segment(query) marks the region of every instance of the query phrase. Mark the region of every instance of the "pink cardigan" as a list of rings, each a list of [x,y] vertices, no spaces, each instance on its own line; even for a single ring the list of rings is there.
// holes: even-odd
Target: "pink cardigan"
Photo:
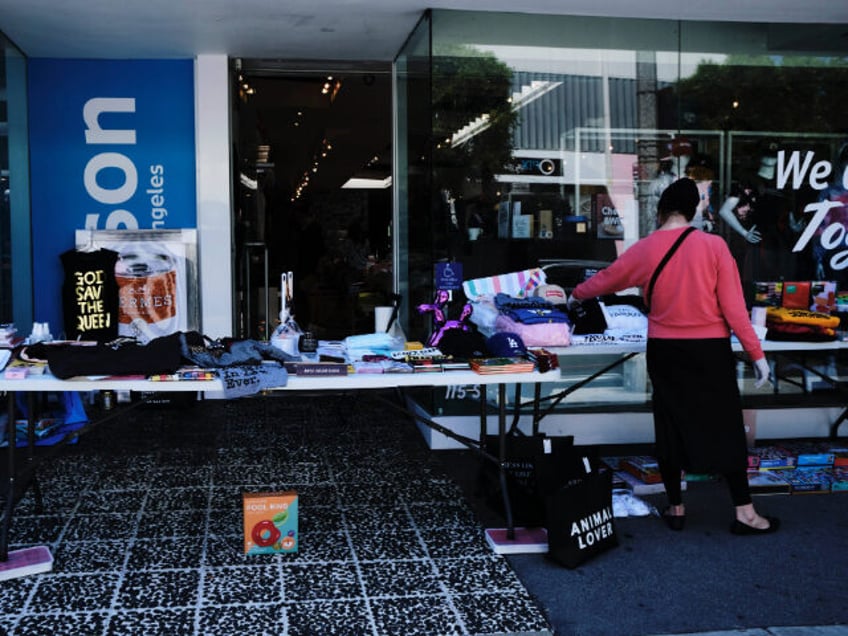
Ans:
[[[718,236],[696,231],[685,239],[659,276],[655,284],[648,324],[648,338],[697,339],[729,337],[732,329],[753,362],[764,357],[761,345],[752,327],[743,294],[737,266],[724,240]],[[609,266],[575,288],[573,294],[579,300],[613,293],[631,287],[641,287],[644,294],[656,266],[686,227],[669,230],[658,230],[632,245]]]

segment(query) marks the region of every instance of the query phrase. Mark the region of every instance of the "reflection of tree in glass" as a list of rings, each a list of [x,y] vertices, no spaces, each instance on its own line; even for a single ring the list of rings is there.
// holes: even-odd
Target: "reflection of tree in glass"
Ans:
[[[724,63],[702,62],[693,75],[678,82],[677,91],[681,101],[682,115],[690,126],[703,129],[808,132],[843,132],[846,127],[846,112],[844,106],[848,97],[848,70],[845,57],[759,56],[730,55]]]
[[[460,197],[469,190],[469,184],[478,193],[494,183],[494,175],[503,171],[512,161],[512,130],[518,118],[510,103],[512,73],[508,66],[491,55],[467,46],[452,46],[437,51],[433,59],[432,87],[433,93],[433,151],[434,191],[448,191],[455,197]],[[452,143],[451,139],[459,130],[485,115],[488,119],[486,128],[463,143]]]

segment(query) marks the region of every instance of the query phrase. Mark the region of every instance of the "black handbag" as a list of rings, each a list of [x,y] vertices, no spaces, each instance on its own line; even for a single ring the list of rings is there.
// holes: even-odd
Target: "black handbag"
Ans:
[[[618,538],[615,528],[612,504],[612,472],[594,465],[586,457],[583,475],[572,480],[547,497],[547,519],[548,557],[568,568],[574,568],[618,545]]]
[[[573,326],[572,332],[576,335],[593,334],[602,334],[607,328],[607,322],[598,298],[590,298],[581,302],[568,311],[568,316]]]

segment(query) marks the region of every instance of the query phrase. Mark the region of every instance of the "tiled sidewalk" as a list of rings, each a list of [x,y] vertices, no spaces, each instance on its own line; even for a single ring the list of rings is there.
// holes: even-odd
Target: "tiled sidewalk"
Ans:
[[[93,431],[49,461],[40,474],[45,510],[37,513],[31,492],[20,503],[12,523],[11,549],[37,544],[50,546],[55,559],[53,571],[0,583],[0,635],[107,635],[357,635],[550,634],[548,622],[503,557],[492,553],[458,486],[441,471],[412,423],[364,398],[287,396],[199,403],[185,410],[136,410]],[[299,492],[300,550],[296,555],[243,556],[241,492],[288,489]]]

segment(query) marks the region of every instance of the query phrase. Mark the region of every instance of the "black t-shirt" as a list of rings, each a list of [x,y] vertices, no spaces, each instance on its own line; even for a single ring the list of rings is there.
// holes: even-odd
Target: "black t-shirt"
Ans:
[[[90,252],[70,250],[60,256],[64,271],[64,279],[62,291],[64,326],[66,339],[74,340],[78,339],[105,342],[113,340],[118,336],[118,315],[119,301],[118,286],[115,276],[115,265],[119,257],[117,252],[105,248]]]

